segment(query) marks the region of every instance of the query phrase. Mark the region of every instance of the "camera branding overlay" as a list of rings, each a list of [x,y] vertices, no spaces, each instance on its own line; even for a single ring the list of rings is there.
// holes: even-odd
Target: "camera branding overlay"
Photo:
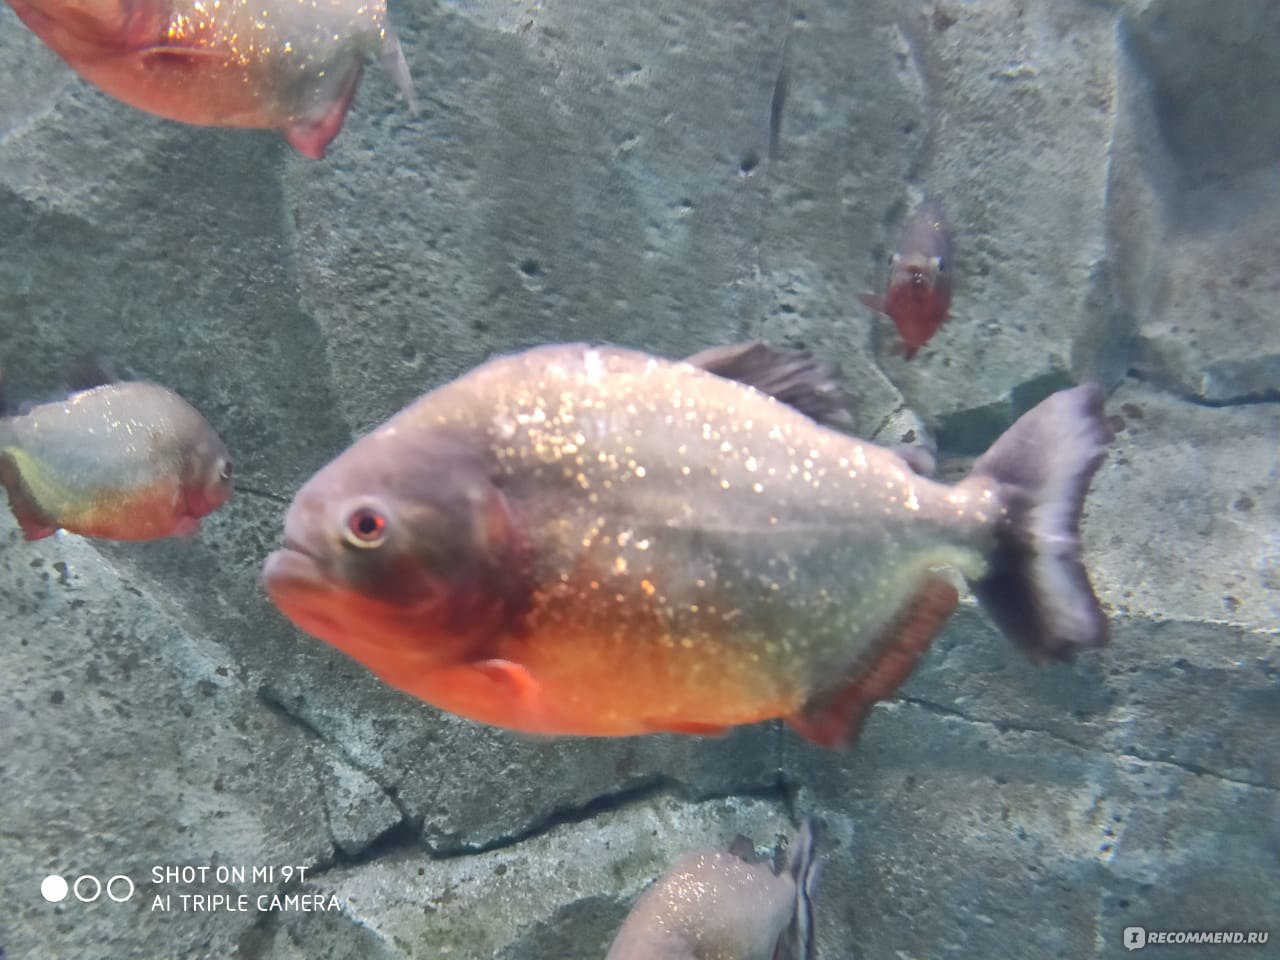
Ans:
[[[252,894],[224,888],[240,885],[267,885],[275,887],[305,883],[308,868],[296,865],[220,865],[155,865],[140,879],[123,873],[70,875],[52,874],[44,877],[39,884],[40,896],[49,903],[124,904],[143,897],[152,912],[320,912],[340,909],[341,903],[334,894],[273,890]]]
[[[1123,930],[1123,944],[1130,952],[1151,945],[1209,944],[1222,945],[1262,945],[1268,943],[1269,931],[1211,931],[1205,930],[1193,931],[1149,930],[1143,927],[1133,926]]]

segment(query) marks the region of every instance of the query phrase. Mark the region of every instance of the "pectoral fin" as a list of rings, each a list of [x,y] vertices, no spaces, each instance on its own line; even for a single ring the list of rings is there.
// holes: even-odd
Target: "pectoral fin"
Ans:
[[[787,718],[790,725],[810,741],[828,747],[846,747],[855,743],[863,722],[875,702],[890,697],[909,676],[939,630],[958,604],[958,592],[950,582],[939,578],[927,579],[903,611],[885,630],[875,647],[877,651],[873,660],[858,665],[856,673],[841,686],[810,701],[797,715]]]
[[[470,662],[446,669],[439,676],[436,690],[426,699],[452,712],[494,725],[536,734],[557,733],[547,716],[544,688],[526,667],[513,661],[494,658]]]
[[[857,295],[857,299],[866,306],[873,310],[882,313],[887,313],[885,296],[864,292]]]
[[[499,659],[490,659],[473,663],[470,667],[491,682],[505,689],[513,701],[521,703],[533,702],[541,696],[541,687],[528,670],[520,664],[511,661]]]

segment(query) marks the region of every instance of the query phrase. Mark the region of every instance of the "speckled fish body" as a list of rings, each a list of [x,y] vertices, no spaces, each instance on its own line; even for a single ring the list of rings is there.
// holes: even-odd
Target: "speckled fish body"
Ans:
[[[127,104],[167,118],[199,125],[282,130],[291,144],[306,156],[319,158],[339,131],[368,55],[380,50],[407,100],[411,98],[410,82],[399,45],[388,24],[385,0],[102,0],[8,0],[21,20],[84,78]]]
[[[959,569],[990,600],[993,556],[1018,550],[1003,543],[1011,505],[1023,512],[1019,490],[981,472],[952,489],[917,476],[895,454],[827,429],[753,389],[692,367],[622,350],[570,346],[544,348],[497,360],[413,404],[318,474],[298,494],[286,520],[286,549],[269,558],[263,577],[273,598],[299,625],[355,656],[389,682],[446,709],[487,722],[544,733],[629,734],[666,730],[702,732],[781,715],[818,741],[838,743],[869,702],[896,686],[955,602],[955,589],[934,574],[940,565]],[[1051,657],[1103,642],[1106,626],[1074,558],[1042,586],[1064,593],[1061,624],[1000,624],[1034,655]],[[1082,387],[1065,393],[1038,418],[1061,428],[1065,465],[1041,463],[1045,475],[1079,499],[1100,454],[1100,395]],[[1036,596],[1034,607],[1059,616],[1053,596]],[[1016,608],[1005,621],[1032,616]]]
[[[86,536],[125,540],[139,540],[194,533],[201,518],[225,502],[231,492],[231,463],[223,443],[199,412],[167,388],[149,382],[113,383],[79,393],[65,401],[40,405],[23,415],[0,420],[0,485],[6,489],[10,508],[29,540],[46,536],[60,528]]]
[[[885,295],[863,294],[859,297],[865,305],[890,316],[902,339],[902,351],[909,360],[932,338],[946,318],[951,300],[952,248],[949,230],[940,208],[935,202],[926,200],[908,221],[898,248],[892,258],[887,289]]]
[[[532,732],[619,736],[664,730],[704,732],[781,716],[818,742],[844,743],[872,701],[892,691],[956,603],[956,590],[936,569],[953,567],[982,589],[1008,573],[1013,596],[1029,589],[1029,609],[992,610],[1003,629],[1036,658],[1061,657],[1104,641],[1107,628],[1075,553],[1025,586],[1019,520],[1045,477],[1062,503],[1035,514],[1065,546],[1071,542],[1088,478],[1102,456],[1101,394],[1093,387],[1063,392],[1016,424],[986,458],[995,466],[950,487],[920,477],[895,453],[824,427],[755,389],[690,366],[620,349],[563,344],[497,359],[418,400],[325,467],[299,491],[286,517],[285,547],[268,558],[263,581],[275,603],[300,627],[346,651],[393,685],[463,716]],[[1046,436],[1054,438],[1025,491],[1002,460]]]
[[[776,875],[766,862],[753,863],[730,851],[703,851],[683,855],[639,897],[612,944],[605,960],[805,960],[811,952],[809,895],[816,864],[810,827],[806,823],[792,843],[786,868]]]

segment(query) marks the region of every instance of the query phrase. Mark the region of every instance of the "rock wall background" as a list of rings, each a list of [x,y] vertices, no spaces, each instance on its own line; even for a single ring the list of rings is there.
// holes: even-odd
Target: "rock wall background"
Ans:
[[[125,375],[165,381],[202,408],[237,454],[242,490],[194,542],[112,546],[61,536],[28,545],[4,511],[0,526],[0,937],[7,958],[601,958],[636,892],[680,851],[749,834],[772,846],[810,813],[826,823],[818,957],[1119,957],[1124,926],[1269,930],[1280,938],[1280,362],[1280,66],[1280,11],[1273,4],[1207,5],[1195,0],[985,0],[925,5],[859,0],[421,2],[393,6],[422,106],[410,117],[376,69],[368,73],[345,129],[321,164],[295,157],[274,134],[192,129],[140,114],[90,89],[0,7],[0,365],[13,400],[54,395],[70,357],[101,352]],[[496,353],[563,338],[612,341],[674,356],[753,335],[810,348],[841,363],[859,402],[857,432],[891,438],[921,424],[950,459],[974,454],[1041,396],[1079,377],[1103,379],[1119,437],[1090,497],[1086,528],[1094,579],[1115,620],[1113,646],[1066,669],[1026,666],[969,605],[896,701],[879,707],[854,752],[821,752],[771,724],[720,739],[536,740],[475,726],[402,697],[284,623],[255,582],[292,490],[322,462],[410,399]],[[912,364],[884,353],[892,337],[854,298],[880,283],[902,219],[924,191],[944,201],[957,239],[953,318]],[[277,884],[151,884],[153,865],[305,865],[308,891],[338,894],[341,913],[152,911],[156,893],[272,892]],[[45,874],[130,874],[140,885],[130,904],[45,904],[36,891]],[[1211,957],[1219,947],[1148,947],[1144,956]]]

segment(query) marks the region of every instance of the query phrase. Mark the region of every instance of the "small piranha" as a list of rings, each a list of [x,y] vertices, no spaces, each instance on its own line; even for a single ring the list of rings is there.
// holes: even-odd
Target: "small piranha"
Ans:
[[[412,84],[399,42],[389,25],[385,0],[7,0],[20,19],[83,78],[124,103],[162,117],[196,125],[281,130],[289,143],[303,155],[317,160],[340,131],[368,55],[378,51],[406,101],[413,108]]]
[[[1110,440],[1100,388],[1089,384],[1057,393],[1024,415],[952,487],[927,478],[896,452],[823,426],[796,408],[828,410],[832,391],[821,366],[796,362],[777,349],[777,364],[737,363],[712,353],[716,370],[738,370],[751,384],[632,350],[568,343],[500,357],[422,397],[338,456],[299,489],[285,517],[284,546],[267,557],[261,578],[271,599],[297,626],[344,651],[393,686],[463,717],[532,733],[616,736],[668,731],[707,734],[780,716],[817,744],[851,743],[870,707],[899,687],[959,601],[946,567],[962,573],[999,628],[1034,661],[1060,660],[1105,643],[1109,627],[1082,566],[1078,524],[1087,488]],[[796,378],[772,376],[775,367],[791,369]],[[787,405],[752,384],[791,398]]]
[[[920,348],[930,340],[946,319],[951,300],[951,242],[948,228],[938,205],[927,199],[909,220],[898,248],[892,257],[886,295],[861,293],[858,300],[872,309],[888,315],[893,321],[902,339],[901,344],[895,344],[894,352],[904,353],[906,360],[912,359]]]
[[[754,851],[749,841],[739,837],[729,852],[709,851],[684,854],[640,896],[613,941],[605,960],[808,960],[813,951],[811,898],[816,880],[817,863],[811,825],[806,821],[791,842],[785,869],[776,874],[767,862],[752,862]]]
[[[221,439],[198,411],[166,387],[146,382],[109,383],[74,395],[65,401],[42,404],[21,415],[0,419],[0,484],[7,492],[9,506],[28,540],[44,538],[60,528],[83,536],[122,540],[141,540],[196,533],[201,518],[225,503],[232,491],[232,463]]]

